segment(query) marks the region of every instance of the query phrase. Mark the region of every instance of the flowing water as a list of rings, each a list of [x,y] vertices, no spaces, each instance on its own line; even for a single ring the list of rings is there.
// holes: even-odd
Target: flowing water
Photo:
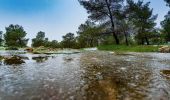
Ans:
[[[71,54],[57,54],[49,55],[37,54],[33,54],[25,53],[17,51],[13,52],[9,51],[0,51],[0,56],[7,56],[16,55],[21,57],[25,62],[25,63],[18,65],[7,65],[1,60],[0,67],[0,100],[170,100],[170,75],[165,75],[160,71],[165,70],[170,70],[170,54],[152,53],[134,53],[116,54],[107,52],[97,51],[86,51],[81,53]]]

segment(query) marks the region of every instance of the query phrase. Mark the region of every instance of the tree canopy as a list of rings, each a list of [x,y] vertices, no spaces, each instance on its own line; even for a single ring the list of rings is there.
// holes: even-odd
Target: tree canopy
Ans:
[[[170,10],[168,13],[165,17],[165,18],[161,23],[162,28],[161,29],[157,29],[155,20],[156,20],[158,15],[153,15],[153,10],[150,6],[150,2],[145,2],[142,0],[78,0],[79,3],[86,9],[89,16],[88,17],[87,21],[82,24],[78,27],[77,35],[74,34],[76,33],[67,33],[67,34],[63,36],[63,39],[60,43],[56,40],[52,40],[48,39],[45,35],[45,32],[39,31],[36,36],[36,37],[32,39],[32,47],[37,47],[42,46],[52,48],[57,48],[61,47],[66,48],[79,48],[92,47],[102,45],[109,45],[114,43],[117,44],[124,44],[128,45],[135,44],[145,45],[146,44],[148,45],[158,43],[160,42],[163,43],[170,41]],[[8,26],[10,27],[5,27],[6,31],[3,36],[3,32],[0,31],[0,45],[5,44],[6,46],[19,47],[24,47],[27,45],[28,39],[25,38],[27,34],[22,26],[18,25],[14,25],[12,24]],[[167,4],[168,7],[170,7],[170,0],[164,0]]]
[[[116,20],[116,16],[119,14],[121,7],[122,9],[123,1],[125,0],[79,0],[80,4],[84,6],[84,7],[87,11],[89,14],[89,18],[95,21],[99,21],[104,23],[109,21],[111,23],[110,28],[111,32],[112,31],[114,39],[115,39],[116,43],[117,44],[121,43],[119,41],[119,39],[116,32],[115,31],[115,25],[114,20]]]
[[[24,30],[22,26],[18,25],[14,25],[12,24],[10,25],[8,26],[10,27],[6,27],[6,33],[4,34],[5,44],[8,46],[23,47],[25,47],[27,45],[28,39],[25,38],[26,34],[27,34]]]
[[[163,0],[166,1],[168,6],[170,6],[170,0]]]
[[[67,34],[63,36],[63,41],[62,39],[61,43],[64,48],[74,48],[74,47],[76,43],[76,39],[75,38],[74,33],[67,33]]]
[[[101,27],[96,25],[95,23],[88,20],[85,22],[85,23],[80,25],[79,28],[78,33],[77,31],[78,35],[78,42],[81,48],[82,47],[90,47],[97,46],[98,44],[98,40],[100,39],[101,35],[101,33],[100,35],[102,29],[101,28]]]
[[[165,14],[165,18],[161,23],[165,36],[166,41],[170,41],[170,10],[167,14],[166,16]],[[169,6],[170,8],[170,0],[165,0]]]
[[[40,31],[39,33],[38,31],[36,38],[32,39],[32,46],[35,47],[44,46],[45,41],[44,43],[45,39],[45,32]]]
[[[136,37],[138,41],[139,44],[144,44],[146,42],[149,46],[150,42],[149,44],[149,38],[154,29],[155,25],[156,25],[155,21],[157,17],[157,15],[153,15],[153,9],[150,9],[149,4],[150,6],[150,2],[144,3],[144,2],[140,0],[137,2],[132,1],[134,0],[127,0],[128,6],[128,11],[130,12],[129,17],[131,21],[132,21],[134,25],[137,29],[137,32]]]

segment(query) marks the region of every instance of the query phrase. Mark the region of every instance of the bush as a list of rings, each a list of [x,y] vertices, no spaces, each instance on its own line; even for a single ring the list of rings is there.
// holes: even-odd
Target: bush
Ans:
[[[119,51],[124,52],[158,52],[159,46],[155,46],[149,45],[150,46],[146,45],[133,45],[129,46],[123,45],[102,45],[104,46],[99,46],[98,49],[100,50],[115,51],[121,52]]]
[[[4,50],[20,50],[16,47],[8,47]]]

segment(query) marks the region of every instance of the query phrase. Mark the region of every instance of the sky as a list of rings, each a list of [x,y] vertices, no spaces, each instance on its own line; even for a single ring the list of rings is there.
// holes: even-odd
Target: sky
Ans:
[[[5,27],[9,26],[11,24],[17,24],[22,25],[27,33],[27,38],[30,38],[29,44],[31,43],[31,39],[34,38],[39,31],[43,31],[46,33],[46,37],[47,37],[51,40],[55,39],[56,40],[60,41],[62,40],[62,36],[69,32],[76,33],[80,24],[85,22],[87,19],[88,14],[87,14],[85,9],[79,4],[78,0],[0,0],[0,30],[5,32]],[[159,15],[157,21],[155,21],[159,24],[156,26],[160,27],[160,23],[164,18],[165,14],[167,14],[168,10],[170,10],[167,6],[166,8],[166,3],[162,0],[144,0],[145,2],[147,1],[151,1],[151,3],[150,7],[154,9],[154,14],[158,14]]]

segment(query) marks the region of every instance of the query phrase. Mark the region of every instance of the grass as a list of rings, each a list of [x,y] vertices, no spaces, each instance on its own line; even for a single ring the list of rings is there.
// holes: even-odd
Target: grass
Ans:
[[[129,46],[123,45],[102,45],[104,46],[99,46],[98,49],[101,50],[111,51],[120,52],[158,52],[159,46],[155,46],[151,45],[147,46],[149,45],[133,45]]]
[[[155,46],[151,45],[147,46],[149,45],[133,45],[129,46],[123,45],[101,45],[103,46],[99,46],[98,49],[101,50],[109,51],[122,52],[158,52],[158,50],[160,46]],[[39,49],[35,49],[34,52],[42,53],[45,52],[49,52],[48,48],[47,50],[45,49],[43,50]],[[0,50],[5,50],[5,47],[0,47]],[[84,49],[79,49],[82,50]]]
[[[0,50],[5,50],[5,47],[1,47],[0,45]]]

